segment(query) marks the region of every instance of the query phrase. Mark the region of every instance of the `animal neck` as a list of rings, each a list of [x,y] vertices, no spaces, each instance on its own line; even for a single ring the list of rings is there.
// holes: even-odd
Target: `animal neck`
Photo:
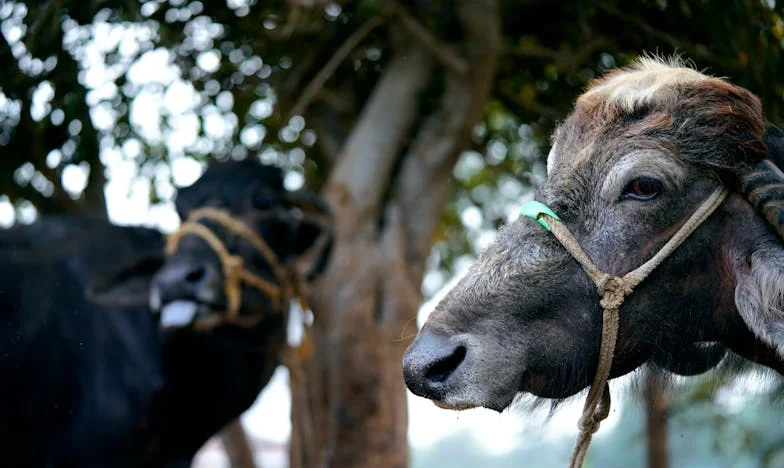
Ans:
[[[153,455],[157,457],[168,457],[179,456],[192,457],[211,435],[239,416],[252,405],[262,388],[267,384],[279,362],[278,353],[285,341],[285,328],[267,323],[267,336],[264,335],[264,324],[244,330],[231,326],[220,326],[208,333],[187,329],[173,331],[163,339],[162,352],[166,385],[153,402],[149,415],[149,429],[141,434],[142,445],[151,444],[165,448],[164,453]],[[155,465],[158,459],[145,461]]]

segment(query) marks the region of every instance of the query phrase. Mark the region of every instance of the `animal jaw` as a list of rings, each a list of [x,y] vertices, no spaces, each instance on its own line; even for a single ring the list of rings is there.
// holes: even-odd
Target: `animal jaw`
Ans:
[[[476,405],[464,404],[449,404],[441,401],[435,400],[432,402],[438,407],[444,409],[456,411],[461,411],[476,408]]]

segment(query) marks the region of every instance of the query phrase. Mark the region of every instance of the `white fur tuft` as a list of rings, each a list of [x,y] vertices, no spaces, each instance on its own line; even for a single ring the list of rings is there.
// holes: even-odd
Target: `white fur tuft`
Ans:
[[[671,97],[671,91],[678,85],[702,81],[710,78],[693,68],[679,57],[663,58],[655,56],[643,56],[634,61],[631,65],[601,80],[583,94],[583,98],[598,98],[619,103],[623,109],[630,112],[642,105],[655,103]]]

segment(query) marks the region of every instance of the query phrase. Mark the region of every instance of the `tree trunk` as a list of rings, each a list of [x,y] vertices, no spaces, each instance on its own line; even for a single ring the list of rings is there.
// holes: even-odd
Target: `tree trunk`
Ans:
[[[667,434],[667,426],[670,403],[667,388],[660,372],[649,368],[645,374],[643,391],[646,413],[647,450],[648,468],[669,468],[669,458]]]
[[[239,418],[232,422],[220,432],[220,438],[225,451],[230,462],[231,468],[258,468],[255,461],[254,452]]]
[[[500,23],[496,0],[461,0],[455,6],[463,26],[468,74],[436,68],[432,51],[410,41],[398,47],[347,140],[323,193],[333,212],[335,238],[329,268],[308,294],[315,319],[311,332],[314,356],[292,371],[292,435],[290,453],[290,467],[404,467],[408,465],[406,392],[400,364],[403,351],[416,330],[416,315],[421,298],[420,285],[437,223],[448,199],[452,169],[482,112],[493,81],[496,57],[500,47]],[[440,104],[430,115],[420,116],[419,93],[436,73],[444,73],[446,84]],[[415,122],[424,122],[417,128],[412,128]]]

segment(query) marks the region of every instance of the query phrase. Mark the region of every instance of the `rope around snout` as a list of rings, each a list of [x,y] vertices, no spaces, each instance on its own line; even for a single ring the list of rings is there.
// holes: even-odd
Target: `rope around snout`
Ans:
[[[213,328],[224,321],[243,326],[253,326],[261,321],[262,316],[240,317],[239,312],[242,301],[242,284],[246,284],[262,293],[272,301],[282,304],[294,296],[294,289],[274,252],[261,237],[245,225],[242,221],[235,218],[226,211],[214,208],[201,208],[194,211],[178,230],[167,238],[166,255],[173,255],[185,235],[196,235],[206,242],[219,258],[224,278],[224,291],[227,302],[227,309],[224,317],[217,316],[204,320],[199,324],[200,328]],[[202,222],[205,220],[212,221],[245,240],[264,258],[278,281],[278,284],[265,279],[245,268],[242,257],[230,253],[221,239]]]
[[[290,278],[275,253],[264,240],[243,222],[224,210],[206,207],[194,211],[177,231],[168,236],[165,251],[167,256],[173,255],[183,238],[188,235],[194,235],[202,239],[214,252],[219,258],[224,278],[224,291],[227,302],[227,311],[221,315],[213,315],[194,324],[195,329],[209,330],[223,323],[227,323],[247,327],[251,327],[260,323],[265,315],[240,316],[239,311],[242,304],[242,285],[246,284],[268,297],[271,303],[277,303],[280,307],[273,308],[273,312],[282,313],[287,309],[287,302],[294,298],[298,299],[303,312],[310,308],[302,293],[298,277]],[[265,260],[278,281],[277,284],[265,279],[245,268],[242,257],[231,254],[223,241],[208,227],[202,222],[206,220],[212,221],[248,242]],[[306,387],[305,363],[311,359],[313,352],[312,338],[307,325],[303,322],[303,334],[300,344],[295,347],[286,345],[280,353],[280,361],[290,370],[290,381],[293,398],[301,397],[302,389]],[[313,421],[313,416],[307,408],[303,417],[308,421]]]
[[[524,209],[524,215],[536,220],[552,233],[563,246],[579,263],[596,286],[603,312],[602,333],[597,369],[583,408],[583,412],[578,422],[579,434],[570,462],[570,468],[578,468],[582,466],[593,435],[599,428],[601,423],[609,414],[611,402],[608,383],[618,335],[620,309],[626,297],[630,295],[636,286],[641,282],[689,237],[718,207],[729,194],[726,188],[719,186],[709,197],[705,199],[680,228],[654,256],[638,268],[621,277],[612,276],[600,270],[581,247],[579,243],[553,212],[545,206],[537,207],[538,211],[528,212]]]

